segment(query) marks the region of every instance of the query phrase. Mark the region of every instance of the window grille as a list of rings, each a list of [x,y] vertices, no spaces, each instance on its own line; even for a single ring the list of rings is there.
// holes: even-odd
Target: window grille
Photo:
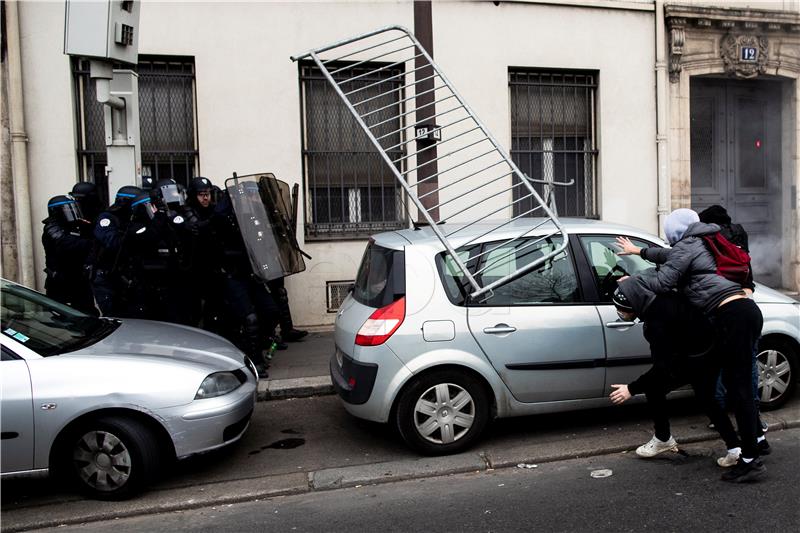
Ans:
[[[330,281],[326,282],[327,295],[327,313],[336,313],[339,309],[346,298],[349,294],[355,282],[354,280],[350,280],[346,281]]]
[[[195,123],[195,74],[193,58],[140,56],[136,70],[138,74],[141,152],[143,177],[151,177],[155,180],[171,177],[184,185],[199,172],[198,146]],[[89,62],[85,60],[73,60],[73,73],[78,143],[79,178],[83,181],[95,181],[103,196],[107,198],[106,153],[103,111],[103,106],[97,102],[95,85],[89,77]]]
[[[366,237],[377,232],[407,227],[407,221],[401,188],[367,137],[318,68],[311,63],[300,63],[301,109],[303,123],[303,161],[307,203],[305,227],[307,237],[313,239]],[[352,90],[364,87],[363,94],[371,97],[390,92],[368,102],[369,110],[377,110],[377,120],[387,120],[376,131],[376,135],[396,133],[391,145],[401,145],[399,118],[402,94],[399,68],[387,68],[375,73],[375,65],[366,64],[335,75],[340,79],[359,77],[356,81],[344,84],[344,90]],[[404,154],[402,147],[390,152],[392,159],[400,160]]]
[[[596,175],[595,102],[598,74],[590,72],[545,71],[521,69],[509,70],[509,77],[512,136],[511,156],[522,172],[532,179],[566,183],[575,180],[573,185],[556,187],[554,193],[559,216],[598,217],[596,186]],[[531,200],[527,199],[514,204],[514,216],[532,209]],[[544,184],[534,183],[536,190],[544,196]],[[514,188],[514,201],[523,193],[520,188]],[[514,184],[519,181],[514,175]]]

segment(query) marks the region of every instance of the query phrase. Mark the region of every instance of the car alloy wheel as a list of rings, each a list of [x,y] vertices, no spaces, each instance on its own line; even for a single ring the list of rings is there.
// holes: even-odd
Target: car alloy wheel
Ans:
[[[768,340],[760,345],[756,363],[758,372],[759,386],[758,392],[759,404],[762,409],[771,409],[779,407],[787,401],[795,385],[796,377],[796,356],[790,347],[782,343]]]
[[[115,490],[125,485],[130,476],[131,468],[131,457],[130,452],[123,442],[113,434],[105,431],[90,431],[82,436],[73,449],[72,460],[82,481],[93,489],[106,492]]]
[[[414,421],[417,430],[422,437],[435,444],[449,444],[458,440],[464,436],[473,425],[475,416],[475,405],[471,395],[464,388],[452,383],[440,383],[426,390],[417,401],[414,411]]]
[[[476,376],[468,372],[450,369],[428,371],[410,382],[399,395],[394,416],[397,428],[408,445],[419,452],[429,455],[440,455],[456,453],[468,448],[479,438],[489,421],[490,403],[487,388]]]

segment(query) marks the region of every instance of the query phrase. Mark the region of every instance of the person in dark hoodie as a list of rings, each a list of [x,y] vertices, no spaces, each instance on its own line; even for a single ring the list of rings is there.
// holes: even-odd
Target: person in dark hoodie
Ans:
[[[650,346],[653,366],[631,383],[610,385],[613,390],[609,396],[613,404],[620,405],[636,394],[645,394],[654,426],[654,436],[649,442],[637,448],[636,453],[640,457],[649,458],[668,451],[677,451],[677,443],[671,435],[667,397],[668,393],[686,384],[691,384],[698,401],[709,418],[721,427],[726,446],[739,446],[738,438],[729,421],[727,427],[723,421],[727,416],[719,404],[712,399],[716,380],[715,367],[710,358],[713,347],[713,338],[707,318],[675,291],[659,295],[654,294],[637,278],[623,278],[612,299],[621,319],[631,321],[638,317],[643,323],[643,333]]]
[[[747,295],[741,285],[716,274],[716,260],[705,244],[703,237],[712,235],[720,231],[719,225],[701,223],[698,214],[690,209],[677,209],[666,218],[664,228],[665,234],[672,248],[668,249],[652,248],[639,249],[623,238],[617,239],[623,253],[635,253],[661,266],[656,270],[648,270],[631,277],[655,294],[664,294],[677,289],[694,306],[703,312],[711,324],[715,341],[713,364],[720,369],[729,387],[729,395],[736,419],[741,446],[741,454],[735,466],[721,476],[724,481],[737,482],[749,481],[765,475],[766,470],[759,458],[756,409],[752,391],[752,349],[761,332],[763,317],[758,307]],[[716,427],[723,437],[727,427]]]

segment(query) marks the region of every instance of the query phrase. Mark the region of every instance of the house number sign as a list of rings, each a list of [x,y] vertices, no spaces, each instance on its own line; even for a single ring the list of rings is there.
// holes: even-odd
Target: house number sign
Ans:
[[[753,46],[740,46],[739,60],[742,62],[755,63],[758,59],[758,48]]]

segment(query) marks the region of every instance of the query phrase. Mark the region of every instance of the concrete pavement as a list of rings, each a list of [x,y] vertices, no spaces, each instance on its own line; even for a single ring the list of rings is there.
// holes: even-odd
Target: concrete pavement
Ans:
[[[305,397],[332,394],[333,390],[329,373],[329,360],[334,351],[333,328],[318,328],[300,341],[288,344],[288,349],[279,351],[274,354],[269,371],[269,378],[260,380],[258,390],[258,397],[260,401],[266,400]]]

